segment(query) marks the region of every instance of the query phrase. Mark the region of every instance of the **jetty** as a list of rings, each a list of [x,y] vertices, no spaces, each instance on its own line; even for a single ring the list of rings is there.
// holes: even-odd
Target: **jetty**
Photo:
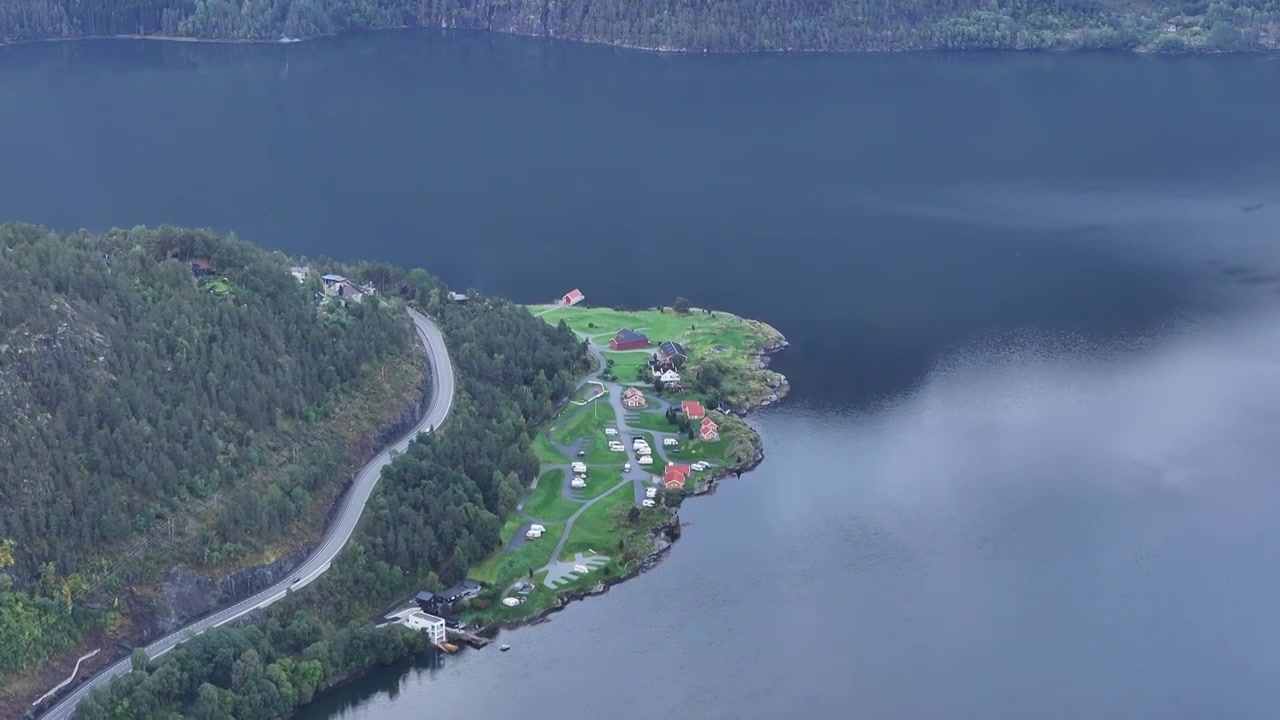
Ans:
[[[450,638],[460,640],[473,648],[478,649],[486,647],[492,640],[479,635],[472,631],[468,630],[461,630],[449,629],[448,633]]]

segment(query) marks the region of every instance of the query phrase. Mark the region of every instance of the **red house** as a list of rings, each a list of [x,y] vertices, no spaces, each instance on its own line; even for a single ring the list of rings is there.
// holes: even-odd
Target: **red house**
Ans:
[[[616,336],[610,342],[610,348],[613,350],[628,350],[635,349],[647,346],[650,341],[646,336],[631,329],[625,328],[618,332]]]
[[[668,490],[674,490],[682,488],[685,483],[687,477],[687,473],[682,473],[675,465],[668,465],[664,473],[664,484]]]
[[[681,406],[683,411],[690,420],[695,420],[705,418],[705,409],[698,401],[690,400],[684,400]]]
[[[709,417],[704,417],[700,429],[700,436],[703,441],[718,441],[719,437],[717,424]]]
[[[562,296],[561,303],[566,306],[572,306],[584,301],[584,295],[580,290],[576,288]]]

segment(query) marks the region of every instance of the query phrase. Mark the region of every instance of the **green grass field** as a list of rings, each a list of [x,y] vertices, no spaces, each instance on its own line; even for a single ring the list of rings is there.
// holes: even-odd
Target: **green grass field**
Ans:
[[[598,396],[601,390],[600,386],[592,383],[587,383],[575,390],[572,396],[572,400],[579,403],[587,401],[590,398],[598,398],[603,401],[608,395]]]
[[[643,411],[629,411],[624,416],[628,426],[638,430],[647,430],[661,432],[674,432],[678,430],[677,426],[669,422],[664,413],[648,410]]]
[[[221,295],[229,293],[232,289],[231,285],[224,279],[218,278],[209,278],[202,282],[203,286],[207,288],[215,294]]]
[[[681,374],[687,377],[695,376],[699,367],[711,363],[719,365],[721,379],[718,394],[736,405],[753,404],[767,398],[773,373],[759,368],[756,355],[765,348],[782,340],[781,334],[769,325],[726,313],[695,310],[683,315],[666,310],[619,311],[606,308],[553,308],[537,306],[530,309],[537,311],[548,310],[540,316],[548,322],[557,323],[562,319],[574,330],[588,335],[596,342],[606,343],[619,329],[627,327],[646,334],[653,343],[648,352],[652,352],[662,340],[674,340],[683,344],[690,357]],[[633,382],[636,361],[622,357],[633,353],[614,353],[614,375],[622,382]]]
[[[540,429],[537,433],[532,443],[533,449],[540,462],[544,464],[567,464],[571,460],[553,446],[547,439],[544,432]]]
[[[615,516],[634,506],[634,495],[630,485],[624,485],[609,493],[579,516],[573,525],[569,538],[560,555],[561,560],[573,559],[575,552],[587,552],[591,550],[606,555],[610,554],[610,549],[616,546],[615,531],[620,519]]]
[[[536,487],[525,502],[524,509],[528,515],[543,520],[553,522],[564,521],[581,507],[581,503],[567,500],[561,494],[565,473],[559,469],[546,472],[539,479]]]
[[[648,336],[654,345],[666,340],[680,341],[691,353],[695,350],[707,351],[717,346],[744,351],[758,351],[777,333],[766,325],[723,312],[704,313],[700,309],[681,315],[669,310],[620,311],[606,308],[571,307],[554,309],[542,315],[543,319],[553,324],[562,319],[574,330],[606,342],[621,328],[630,328]]]
[[[514,553],[506,554],[505,547],[515,531],[525,522],[516,516],[505,523],[501,534],[502,544],[497,550],[468,573],[468,577],[491,586],[498,592],[505,590],[506,586],[527,575],[531,569],[536,570],[545,566],[550,559],[550,555],[563,533],[564,526],[560,524],[547,524],[543,536],[535,541],[527,542]]]
[[[604,429],[616,425],[614,410],[606,404],[593,404],[565,413],[552,428],[551,433],[553,440],[568,445],[580,438],[585,438],[587,442],[577,449],[585,451],[586,455],[580,458],[575,455],[571,460],[581,460],[593,468],[600,466],[621,466],[625,459],[622,453],[614,453],[607,448],[609,439],[604,433]]]
[[[652,350],[646,351],[630,351],[618,352],[606,351],[602,353],[606,361],[613,360],[612,370],[619,383],[633,383],[642,382],[646,385],[651,385],[651,373],[648,367],[648,362],[652,355]],[[643,381],[638,374],[642,369],[643,375]]]

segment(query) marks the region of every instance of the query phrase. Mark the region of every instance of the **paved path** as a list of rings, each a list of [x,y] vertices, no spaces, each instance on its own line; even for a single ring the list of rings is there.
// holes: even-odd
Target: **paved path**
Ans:
[[[554,559],[546,567],[547,575],[543,582],[546,587],[555,588],[577,579],[582,575],[574,569],[574,565],[583,565],[589,568],[589,572],[608,563],[609,557],[597,554],[585,555],[578,551],[573,561],[561,562]]]
[[[351,487],[344,497],[336,519],[328,529],[321,543],[301,565],[282,581],[230,607],[193,623],[147,646],[144,650],[151,659],[162,655],[187,639],[269,605],[312,582],[326,571],[350,538],[383,468],[391,462],[393,453],[402,453],[418,434],[436,429],[445,421],[452,407],[455,389],[454,373],[441,331],[432,321],[414,310],[409,310],[431,367],[433,387],[431,402],[421,421],[403,438],[391,445],[357,472]],[[103,670],[81,685],[42,716],[43,720],[64,720],[72,715],[78,702],[91,690],[129,672],[132,666],[127,657]]]

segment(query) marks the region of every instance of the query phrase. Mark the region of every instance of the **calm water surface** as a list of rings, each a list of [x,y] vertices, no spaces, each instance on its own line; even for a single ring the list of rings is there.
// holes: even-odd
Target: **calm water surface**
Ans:
[[[1280,62],[1270,57],[1144,58],[1116,55],[907,55],[852,57],[665,57],[482,35],[389,33],[276,48],[114,42],[0,49],[0,216],[68,228],[170,223],[216,226],[282,251],[423,265],[454,284],[536,302],[577,286],[599,304],[653,305],[681,296],[773,322],[794,344],[776,363],[796,388],[785,405],[757,416],[769,453],[763,468],[684,506],[685,536],[658,569],[532,627],[503,634],[512,652],[466,653],[432,665],[392,667],[317,702],[302,717],[410,720],[447,709],[477,717],[659,717],[1078,718],[1272,718],[1277,706],[1280,513],[1280,322]]]

